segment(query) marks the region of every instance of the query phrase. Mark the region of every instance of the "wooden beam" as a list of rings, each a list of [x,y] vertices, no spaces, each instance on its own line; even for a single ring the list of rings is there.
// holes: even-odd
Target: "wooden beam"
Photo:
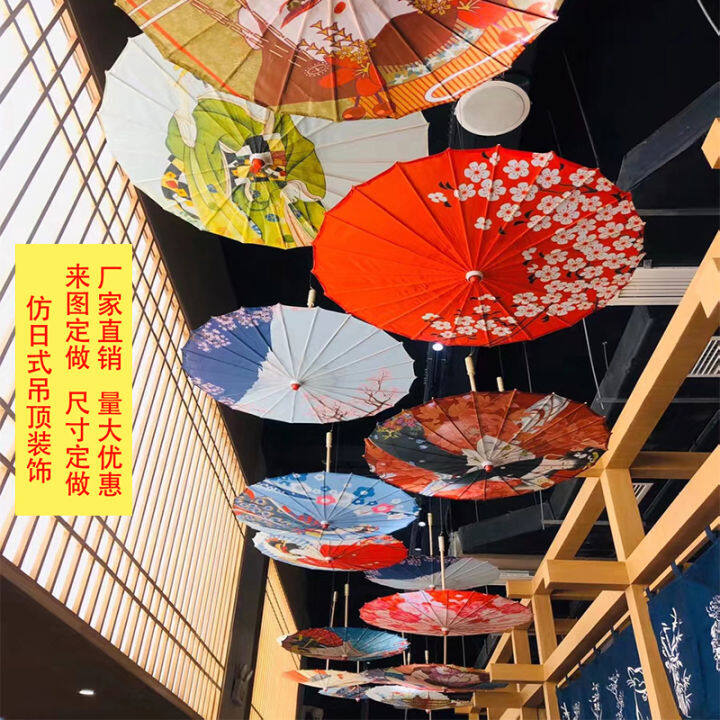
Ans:
[[[710,129],[702,145],[702,150],[711,168],[716,170],[720,169],[720,119],[716,118],[711,125]]]
[[[658,647],[654,631],[651,622],[643,588],[638,585],[632,585],[625,592],[634,634],[643,672],[649,706],[653,720],[679,720],[680,716],[673,695]]]
[[[647,585],[664,569],[691,543],[695,540],[699,529],[712,523],[720,512],[720,448],[716,448],[696,474],[680,492],[668,508],[637,546],[627,561],[628,576],[631,583]]]
[[[487,666],[490,676],[490,681],[495,682],[534,683],[539,683],[543,682],[544,678],[543,666],[541,664],[519,663],[495,663]]]
[[[635,497],[630,474],[627,470],[615,469],[606,469],[602,474],[600,479],[613,539],[616,554],[619,560],[624,561],[644,537],[644,530],[637,502]]]
[[[601,589],[625,589],[628,584],[628,576],[624,562],[618,562],[599,560],[557,560],[549,559],[544,561],[538,574],[541,578],[546,592],[550,592],[561,589],[595,589],[596,594]]]
[[[599,478],[587,478],[583,483],[562,524],[559,528],[546,554],[546,558],[553,559],[573,559],[603,510],[604,505]]]
[[[630,468],[630,473],[633,479],[643,480],[658,479],[687,479],[691,477],[705,460],[709,453],[693,452],[645,451],[639,453]],[[602,465],[596,464],[579,473],[579,477],[600,477],[603,470]]]
[[[601,458],[604,468],[627,468],[631,466],[652,431],[720,323],[717,312],[720,294],[720,234],[718,232],[698,270],[614,425],[607,450]]]
[[[473,692],[472,705],[469,712],[479,712],[486,708],[498,709],[503,710],[510,708],[522,708],[523,697],[519,692],[515,692],[508,690],[486,690]]]

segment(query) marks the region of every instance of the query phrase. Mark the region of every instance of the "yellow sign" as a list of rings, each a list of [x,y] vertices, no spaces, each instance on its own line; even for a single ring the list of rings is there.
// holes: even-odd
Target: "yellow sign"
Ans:
[[[130,245],[32,245],[16,245],[16,348],[16,460],[15,511],[17,515],[130,515],[132,510],[132,282]]]

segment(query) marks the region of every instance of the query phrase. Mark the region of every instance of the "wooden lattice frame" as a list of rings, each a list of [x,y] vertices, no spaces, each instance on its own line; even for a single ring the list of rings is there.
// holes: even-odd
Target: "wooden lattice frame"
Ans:
[[[653,720],[680,720],[650,621],[644,588],[657,586],[668,580],[670,563],[692,557],[707,539],[703,528],[720,526],[720,445],[711,453],[640,452],[644,444],[720,323],[720,233],[717,234],[614,426],[607,451],[590,471],[532,580],[507,581],[507,595],[532,606],[539,663],[531,663],[528,629],[517,629],[502,635],[487,666],[492,680],[513,683],[504,689],[474,693],[472,703],[456,711],[478,719],[485,711],[489,720],[523,720],[545,716],[549,720],[560,720],[556,690],[559,683],[616,627],[629,619],[633,629],[648,692],[648,700]],[[632,478],[690,478],[687,484],[651,529],[645,534],[632,484]],[[617,560],[575,559],[578,551],[603,510],[607,512]],[[571,625],[553,617],[552,598],[571,598],[593,600],[583,615]],[[702,147],[712,167],[720,166],[720,135],[715,128]]]

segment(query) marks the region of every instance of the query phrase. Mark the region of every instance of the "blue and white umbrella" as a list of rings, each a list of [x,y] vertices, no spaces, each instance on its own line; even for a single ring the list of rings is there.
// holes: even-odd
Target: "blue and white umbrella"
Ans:
[[[414,379],[413,362],[400,343],[382,331],[349,315],[315,307],[306,308],[278,305],[255,308],[241,308],[231,313],[213,318],[195,331],[183,349],[183,366],[193,383],[219,401],[235,409],[265,418],[297,423],[328,423],[372,415],[391,407],[407,393]]]
[[[408,648],[409,642],[396,634],[363,627],[324,627],[306,629],[277,639],[284,649],[303,656],[324,659],[350,661],[365,661],[388,657],[399,654]]]
[[[411,555],[403,561],[390,567],[368,571],[364,574],[368,579],[378,584],[402,590],[422,590],[439,588],[441,584],[441,573],[440,558],[421,555]],[[485,585],[497,584],[500,574],[498,569],[490,563],[470,557],[460,557],[446,556],[444,560],[445,564],[445,589],[466,590]]]
[[[300,537],[304,539],[320,539],[328,543],[338,542],[347,544],[375,535],[389,534],[408,525],[417,515],[418,507],[410,495],[377,479],[358,475],[321,472],[295,473],[262,481],[249,487],[235,500],[233,511],[242,522],[257,530],[278,537]]]

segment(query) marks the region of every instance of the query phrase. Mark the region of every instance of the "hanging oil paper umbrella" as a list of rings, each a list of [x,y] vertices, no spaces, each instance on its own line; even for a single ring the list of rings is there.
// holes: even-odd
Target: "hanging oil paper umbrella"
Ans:
[[[433,589],[441,585],[441,567],[440,558],[423,555],[409,555],[404,561],[393,566],[365,572],[366,578],[378,584],[402,590]],[[498,569],[490,563],[471,557],[451,557],[444,557],[445,569],[445,585],[447,589],[469,589],[484,585],[497,583],[500,573]]]
[[[353,542],[373,535],[388,534],[404,527],[414,519],[418,511],[415,501],[407,494],[377,479],[349,474],[315,472],[293,474],[264,480],[249,487],[234,502],[233,511],[240,520],[254,529],[279,536],[303,539],[321,538],[325,542]]]
[[[109,72],[100,114],[112,152],[134,184],[164,208],[202,229],[237,240],[280,248],[290,248],[311,244],[326,210],[334,205],[355,185],[388,168],[394,161],[420,158],[427,152],[427,123],[417,114],[396,123],[385,121],[339,125],[327,120],[279,114],[229,94],[220,92],[164,58],[146,35],[132,38]]]
[[[429,403],[402,412],[377,426],[366,442],[366,459],[371,468],[385,481],[411,492],[456,499],[487,500],[518,495],[543,489],[574,476],[595,462],[606,447],[609,434],[603,419],[585,406],[554,394],[546,395],[510,391],[501,393],[477,392],[437,399]]]
[[[401,653],[408,648],[409,642],[396,634],[360,627],[325,627],[302,630],[279,639],[283,648],[291,652],[304,656],[331,660],[354,661],[365,661],[388,657]]]
[[[308,669],[295,670],[283,672],[283,677],[306,686],[327,690],[332,688],[351,687],[365,684],[370,682],[363,674],[336,670]]]
[[[370,699],[387,704],[400,709],[418,709],[429,711],[447,709],[467,704],[467,700],[454,700],[440,692],[415,688],[403,685],[382,685],[367,689],[365,694]]]
[[[351,686],[345,686],[325,689],[319,691],[319,694],[330,697],[344,699],[353,700],[357,702],[368,699],[366,694],[367,686],[355,685]]]
[[[469,591],[447,590],[433,590],[402,593],[378,598],[367,603],[360,609],[360,617],[367,623],[389,630],[419,634],[441,636],[469,635],[491,633],[500,633],[531,621],[532,612],[521,604],[500,596]]]
[[[532,339],[570,326],[609,302],[628,281],[642,257],[642,221],[636,213],[631,198],[599,173],[548,153],[532,153],[499,148],[452,151],[397,165],[354,190],[328,214],[314,245],[315,272],[329,296],[349,312],[381,328],[412,338],[452,345],[494,345]]]
[[[426,663],[424,664],[414,664],[368,670],[365,674],[377,683],[401,685],[447,693],[471,692],[504,687],[506,683],[495,683],[490,681],[489,673],[480,669],[449,664]]]
[[[555,20],[555,12],[562,0],[472,0],[379,0],[369,3],[352,0],[315,0],[304,2],[281,2],[277,0],[178,2],[171,0],[115,0],[154,41],[165,56],[221,89],[288,112],[329,118],[333,120],[399,116],[458,98],[464,91],[508,69],[527,43]]]
[[[195,331],[183,349],[183,367],[194,383],[219,401],[235,409],[262,417],[290,422],[327,423],[371,415],[390,407],[406,394],[414,379],[413,362],[399,343],[383,332],[348,315],[322,309],[276,305],[271,307],[245,308],[212,319]]]
[[[293,540],[271,536],[264,533],[257,533],[252,540],[259,551],[275,560],[311,569],[318,569],[336,571],[358,571],[384,567],[401,561],[407,556],[407,551],[403,543],[390,536],[375,536],[348,543],[328,543],[321,540]]]

